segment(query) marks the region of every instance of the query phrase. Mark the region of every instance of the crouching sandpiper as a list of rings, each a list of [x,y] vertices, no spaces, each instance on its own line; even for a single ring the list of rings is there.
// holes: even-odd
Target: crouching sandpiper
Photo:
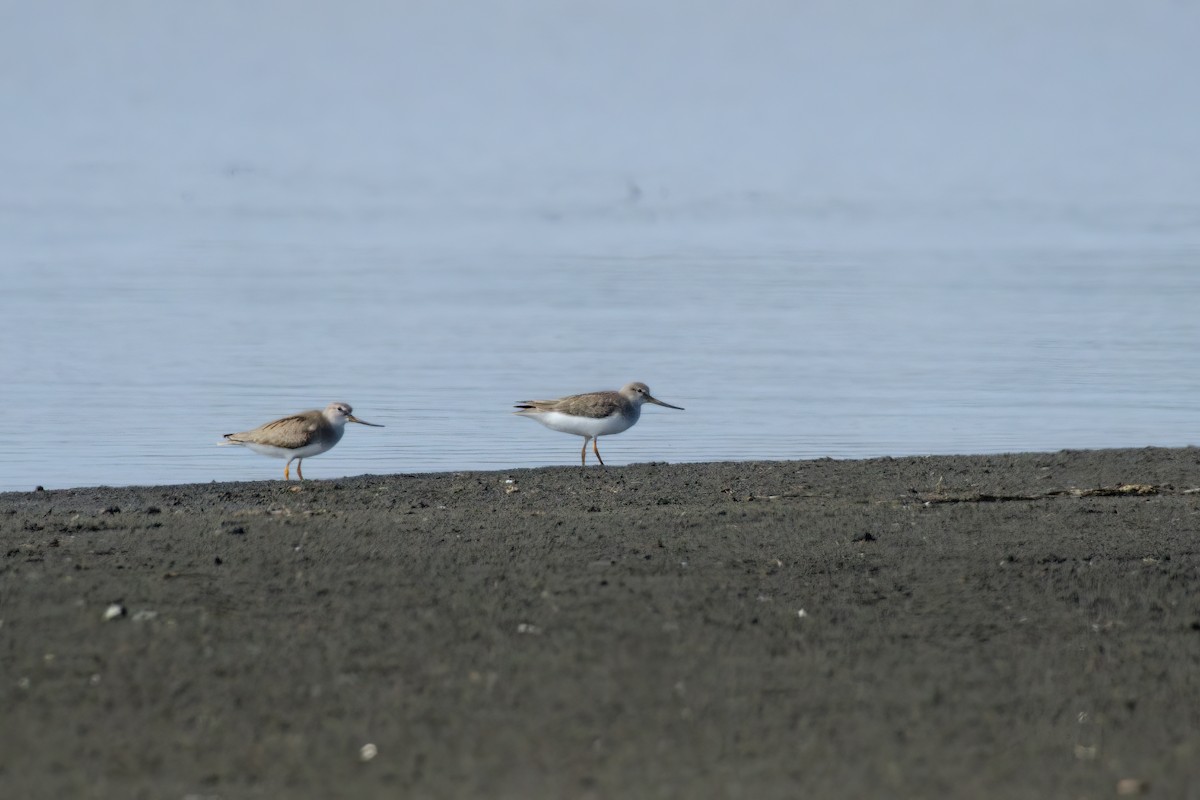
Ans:
[[[586,466],[587,441],[591,440],[597,460],[604,465],[598,450],[598,437],[622,433],[639,421],[642,404],[650,403],[678,410],[684,409],[661,401],[653,397],[646,383],[633,382],[616,391],[604,391],[573,395],[554,400],[530,400],[517,403],[515,414],[533,419],[551,429],[584,437],[581,459],[582,465]]]
[[[278,419],[245,432],[225,434],[223,445],[241,445],[261,454],[286,459],[284,474],[285,481],[291,478],[289,473],[291,461],[296,461],[298,478],[303,481],[301,465],[303,459],[323,453],[335,446],[343,436],[347,421],[374,427],[385,426],[364,421],[355,417],[349,404],[341,402],[330,403],[324,410],[311,410]]]

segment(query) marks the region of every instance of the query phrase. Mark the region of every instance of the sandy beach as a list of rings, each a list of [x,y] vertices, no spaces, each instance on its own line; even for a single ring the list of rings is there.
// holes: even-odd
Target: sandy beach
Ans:
[[[4,797],[239,798],[519,798],[1064,797],[1200,797],[1200,480],[1200,449],[1089,450],[1015,455],[547,469],[32,492],[0,495],[0,786]]]

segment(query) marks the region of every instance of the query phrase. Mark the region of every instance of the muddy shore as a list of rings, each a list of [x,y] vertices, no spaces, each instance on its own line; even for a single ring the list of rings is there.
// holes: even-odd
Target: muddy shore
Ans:
[[[1200,449],[1183,448],[958,457],[570,468],[131,488],[102,488],[0,495],[0,795],[7,797],[269,798],[1009,797],[1200,797],[1200,492]]]

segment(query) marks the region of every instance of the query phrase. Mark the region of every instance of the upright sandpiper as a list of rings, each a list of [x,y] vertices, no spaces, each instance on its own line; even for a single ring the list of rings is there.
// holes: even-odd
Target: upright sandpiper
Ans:
[[[673,409],[685,410],[653,398],[646,383],[636,382],[626,385],[618,391],[604,391],[573,395],[554,400],[532,400],[519,402],[514,407],[518,409],[515,414],[531,418],[551,429],[584,437],[580,460],[585,467],[587,443],[591,439],[596,457],[603,467],[604,463],[598,451],[598,440],[600,436],[620,433],[632,427],[640,418],[641,406],[647,402]]]
[[[346,421],[376,427],[384,426],[367,422],[355,417],[349,404],[341,402],[330,403],[324,410],[312,410],[281,418],[244,432],[225,434],[223,445],[242,445],[258,453],[274,457],[287,459],[284,475],[286,480],[290,479],[290,464],[294,459],[297,463],[298,479],[303,480],[301,465],[304,458],[324,453],[336,445],[344,435]]]

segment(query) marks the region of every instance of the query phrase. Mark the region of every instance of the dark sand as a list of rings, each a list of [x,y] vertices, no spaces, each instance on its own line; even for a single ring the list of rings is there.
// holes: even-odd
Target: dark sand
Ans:
[[[1200,797],[1200,493],[1200,451],[1190,448],[965,457],[578,468],[119,489],[0,494],[0,797],[240,798],[245,797],[751,798],[908,796],[1106,798],[1128,790],[1169,798]],[[1111,494],[1070,492],[1124,484],[1143,484]],[[370,742],[379,754],[364,763],[359,750]],[[114,601],[127,615],[101,621]]]

